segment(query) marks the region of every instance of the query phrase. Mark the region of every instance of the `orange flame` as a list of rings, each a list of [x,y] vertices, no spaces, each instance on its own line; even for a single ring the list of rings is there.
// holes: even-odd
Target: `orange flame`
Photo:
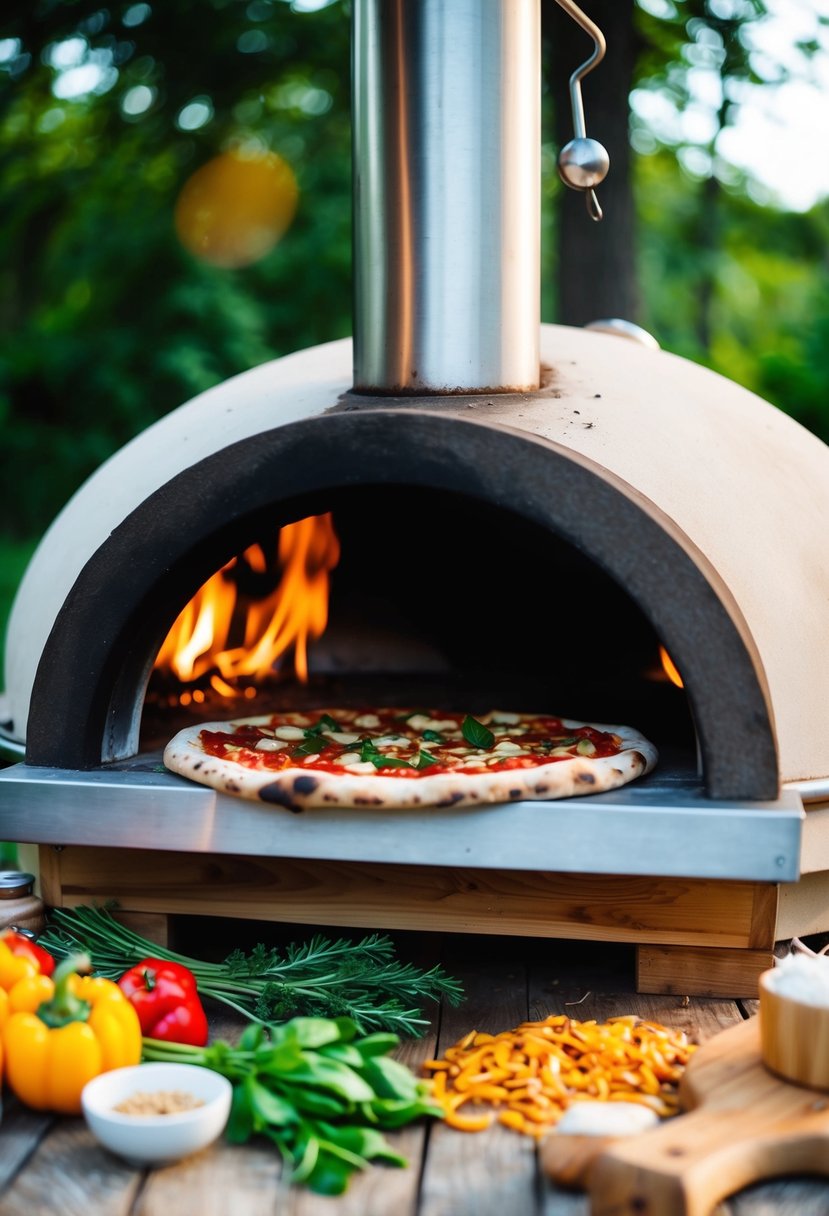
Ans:
[[[207,677],[211,686],[224,697],[255,696],[253,687],[240,688],[237,683],[244,678],[260,679],[273,672],[281,655],[293,646],[296,676],[304,683],[308,677],[308,640],[322,635],[328,621],[329,573],[339,561],[340,549],[330,513],[307,518],[281,528],[277,552],[283,575],[272,593],[249,606],[244,622],[244,635],[241,645],[230,646],[231,630],[237,610],[237,585],[227,576],[240,559],[236,557],[215,573],[186,605],[169,632],[157,656],[155,668],[172,672],[184,684]],[[246,549],[241,559],[256,573],[266,572],[268,560],[258,543]],[[182,693],[182,700],[205,700],[202,690]]]
[[[684,683],[677,669],[665,647],[661,645],[659,647],[659,655],[662,667],[669,680],[676,686],[680,688],[684,688]]]

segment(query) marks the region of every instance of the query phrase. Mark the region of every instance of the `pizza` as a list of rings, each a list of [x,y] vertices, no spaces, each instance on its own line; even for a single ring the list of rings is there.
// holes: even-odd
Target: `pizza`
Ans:
[[[449,807],[532,799],[553,799],[609,791],[651,770],[658,759],[655,747],[631,728],[578,722],[549,715],[492,711],[477,717],[463,713],[392,708],[339,709],[278,713],[196,725],[179,732],[166,747],[163,758],[168,769],[225,793],[282,806],[294,811],[315,807],[405,808],[423,806]]]

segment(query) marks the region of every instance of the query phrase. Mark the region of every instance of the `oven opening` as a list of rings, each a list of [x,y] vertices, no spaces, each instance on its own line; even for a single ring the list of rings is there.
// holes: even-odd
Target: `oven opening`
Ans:
[[[371,705],[456,709],[478,714],[494,708],[555,714],[584,721],[634,726],[657,745],[665,762],[695,765],[695,735],[689,707],[680,679],[649,620],[620,585],[568,541],[516,513],[455,492],[400,486],[347,488],[330,493],[306,515],[279,528],[259,522],[240,539],[237,555],[215,572],[182,610],[160,648],[145,696],[140,751],[154,751],[189,722],[255,715],[279,709]]]

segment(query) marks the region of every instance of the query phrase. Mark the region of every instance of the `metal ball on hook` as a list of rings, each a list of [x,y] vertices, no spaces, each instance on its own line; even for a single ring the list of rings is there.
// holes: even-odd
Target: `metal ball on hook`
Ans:
[[[566,144],[559,153],[558,162],[559,174],[566,185],[577,190],[588,190],[602,182],[608,173],[610,162],[609,156],[603,145],[590,137],[577,137]]]

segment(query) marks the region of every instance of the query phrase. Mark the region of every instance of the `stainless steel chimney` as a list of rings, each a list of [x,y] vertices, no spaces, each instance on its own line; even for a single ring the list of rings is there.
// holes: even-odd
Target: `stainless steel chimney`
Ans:
[[[389,394],[491,392],[536,389],[539,384],[540,264],[540,8],[538,0],[355,0],[353,48],[354,230],[355,275],[354,386],[360,391]]]

